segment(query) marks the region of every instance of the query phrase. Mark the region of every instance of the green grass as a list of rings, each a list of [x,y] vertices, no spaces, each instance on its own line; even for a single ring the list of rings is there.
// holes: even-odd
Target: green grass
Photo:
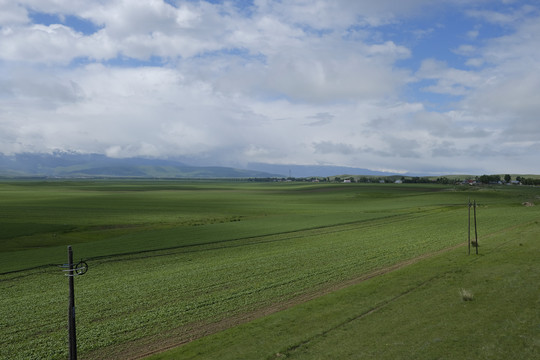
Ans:
[[[0,182],[0,226],[8,230],[0,236],[0,358],[19,359],[66,358],[66,334],[67,280],[55,265],[66,261],[66,245],[73,244],[75,259],[86,258],[90,268],[86,275],[76,278],[76,294],[78,341],[80,358],[123,358],[127,351],[140,352],[149,347],[189,340],[201,329],[218,327],[222,323],[317,292],[407,259],[462,243],[466,240],[466,204],[469,197],[478,203],[481,254],[491,246],[483,243],[505,232],[516,231],[540,218],[539,207],[523,207],[522,201],[538,201],[537,188],[517,187],[470,188],[429,185],[358,184],[322,185],[283,183],[252,184],[246,183],[147,181]],[[377,292],[381,285],[373,286],[371,295],[361,301],[369,307],[411,286],[406,276],[387,289],[387,295]],[[411,276],[418,285],[434,275],[434,269],[455,266],[449,259],[432,265],[429,271]],[[451,290],[457,300],[461,288],[472,289],[476,305],[482,296],[470,283],[464,283]],[[289,330],[281,330],[285,336],[297,326],[300,340],[312,331],[298,323]],[[278,352],[293,348],[269,341],[270,350]],[[346,317],[354,316],[354,310],[335,303],[336,309],[342,308]]]
[[[500,232],[486,239],[480,256],[466,256],[463,247],[355,285],[289,309],[201,339],[172,350],[151,357],[152,360],[177,359],[278,359],[456,359],[463,358],[486,359],[531,359],[540,357],[540,298],[538,256],[540,249],[538,222],[532,222],[520,228]],[[472,301],[464,301],[459,291],[464,287],[475,294]]]
[[[64,257],[63,247],[71,243],[84,258],[181,246],[208,241],[234,239],[244,236],[254,236],[336,224],[388,216],[398,212],[407,212],[413,206],[439,206],[427,195],[442,188],[413,186],[406,187],[406,192],[389,184],[385,186],[325,186],[277,184],[262,184],[155,182],[133,181],[129,182],[101,181],[97,182],[40,182],[0,183],[0,225],[4,230],[0,236],[0,273],[8,271],[62,262]],[[466,196],[449,196],[447,201],[455,205],[463,202]]]

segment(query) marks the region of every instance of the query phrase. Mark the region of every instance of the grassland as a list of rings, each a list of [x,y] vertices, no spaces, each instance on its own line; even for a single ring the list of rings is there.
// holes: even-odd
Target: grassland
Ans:
[[[540,249],[538,221],[516,229],[501,231],[485,239],[486,244],[479,256],[465,256],[463,247],[427,258],[397,270],[366,280],[319,298],[153,356],[148,360],[195,359],[408,359],[537,359],[540,355],[540,300],[538,256]],[[472,301],[465,301],[460,293],[463,288],[472,294]]]
[[[2,228],[0,258],[0,358],[19,359],[65,358],[67,353],[66,337],[67,281],[55,265],[65,262],[67,244],[73,245],[75,257],[87,259],[90,269],[86,275],[76,278],[76,298],[79,354],[81,358],[128,358],[193,339],[328,292],[332,294],[261,320],[287,325],[285,317],[295,320],[278,331],[288,342],[279,342],[268,323],[251,323],[216,336],[237,349],[230,358],[253,358],[246,354],[257,344],[238,341],[242,334],[252,334],[253,328],[268,329],[258,334],[262,352],[254,358],[267,358],[277,353],[300,358],[317,358],[305,348],[332,348],[332,344],[309,339],[336,337],[332,325],[351,319],[401,294],[408,294],[407,287],[420,285],[429,292],[415,291],[401,298],[424,304],[436,294],[437,286],[458,296],[459,286],[477,288],[465,274],[477,271],[472,265],[485,261],[495,264],[504,253],[525,264],[519,271],[535,269],[529,258],[537,252],[539,206],[525,207],[522,202],[540,202],[538,188],[509,186],[476,188],[404,184],[321,184],[269,183],[261,184],[208,182],[204,183],[121,181],[54,181],[50,182],[0,182],[0,224]],[[415,264],[426,268],[410,273],[411,265],[389,277],[378,277],[335,293],[331,291],[365,276],[424,255],[463,244],[467,237],[467,201],[469,197],[478,203],[481,256],[475,262],[459,248],[446,257],[434,257]],[[523,236],[521,252],[502,251],[505,236]],[[293,312],[312,313],[309,307],[335,309],[311,323]],[[203,339],[181,348],[185,359],[210,347]],[[530,297],[538,293],[524,291],[522,283],[516,283],[516,291],[530,310]],[[330,341],[353,341],[355,337],[343,334]],[[486,292],[495,291],[499,281],[486,285]],[[505,285],[513,284],[508,276],[501,272]],[[478,294],[470,307],[478,306],[482,298]],[[331,358],[328,352],[317,350],[323,358]],[[445,282],[441,280],[455,273],[459,274]],[[361,297],[357,305],[349,299]],[[538,324],[537,311],[531,318]],[[361,326],[350,334],[362,333]],[[538,270],[529,272],[538,278]],[[414,315],[412,308],[405,314]]]

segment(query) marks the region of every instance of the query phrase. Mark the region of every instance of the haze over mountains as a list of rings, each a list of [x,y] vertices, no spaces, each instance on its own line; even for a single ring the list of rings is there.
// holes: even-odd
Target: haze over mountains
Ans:
[[[0,176],[7,177],[59,177],[63,178],[98,177],[168,178],[255,178],[278,177],[306,177],[319,176],[323,177],[343,174],[356,175],[378,175],[385,176],[393,174],[359,168],[332,166],[286,165],[251,163],[242,169],[229,167],[211,166],[200,166],[192,164],[187,164],[177,159],[157,159],[137,157],[129,158],[113,158],[100,154],[85,154],[74,152],[57,151],[52,153],[23,153],[11,155],[0,154]]]

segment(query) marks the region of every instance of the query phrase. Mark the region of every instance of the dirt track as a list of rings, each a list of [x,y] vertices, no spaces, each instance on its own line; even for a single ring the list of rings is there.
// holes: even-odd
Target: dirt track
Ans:
[[[427,253],[422,255],[375,271],[346,281],[323,288],[313,292],[308,292],[284,302],[277,303],[254,311],[232,316],[214,323],[193,324],[190,328],[186,328],[172,329],[164,339],[162,334],[158,337],[151,337],[137,340],[116,349],[113,354],[109,353],[111,349],[106,349],[88,354],[84,357],[95,359],[109,359],[113,358],[124,359],[141,359],[153,354],[165,351],[172,348],[182,345],[195,340],[256,319],[290,308],[294,306],[362,282],[375,277],[380,276],[405,267],[420,261],[455,249],[461,247],[466,246],[466,242],[434,252]]]

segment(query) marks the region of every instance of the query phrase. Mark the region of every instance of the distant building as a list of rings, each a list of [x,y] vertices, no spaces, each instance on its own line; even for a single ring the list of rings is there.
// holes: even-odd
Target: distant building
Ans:
[[[403,182],[403,181],[398,179],[398,181],[397,179],[394,183],[398,184],[402,184]]]

